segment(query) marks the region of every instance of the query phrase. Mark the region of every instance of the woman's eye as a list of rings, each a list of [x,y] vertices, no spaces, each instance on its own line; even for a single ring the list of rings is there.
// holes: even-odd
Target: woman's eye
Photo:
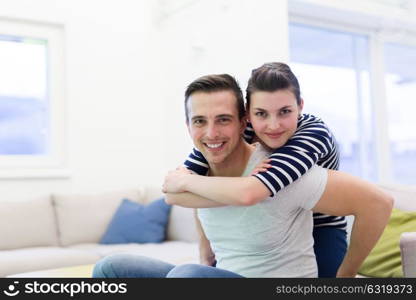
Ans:
[[[290,113],[292,111],[288,109],[285,109],[281,111],[281,114],[284,114],[282,115]]]
[[[259,112],[261,111],[255,113],[255,115],[259,117],[264,117],[266,115],[265,112]]]

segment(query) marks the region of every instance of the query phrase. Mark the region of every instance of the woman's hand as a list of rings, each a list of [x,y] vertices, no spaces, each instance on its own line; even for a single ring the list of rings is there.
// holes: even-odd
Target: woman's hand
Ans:
[[[184,188],[184,184],[186,177],[191,175],[192,173],[191,171],[186,168],[182,166],[180,166],[175,170],[169,171],[167,175],[165,177],[164,183],[162,187],[162,192],[165,193],[178,193],[187,192]]]
[[[269,158],[265,159],[256,166],[253,170],[250,175],[255,175],[261,172],[263,172],[267,171],[267,169],[272,167],[272,165],[270,163],[271,159],[267,159]]]

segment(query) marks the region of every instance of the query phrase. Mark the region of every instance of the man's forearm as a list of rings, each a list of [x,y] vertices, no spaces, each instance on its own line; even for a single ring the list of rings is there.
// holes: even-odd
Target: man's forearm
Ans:
[[[214,201],[200,196],[189,192],[186,192],[182,193],[166,193],[165,195],[165,199],[166,203],[173,205],[176,205],[189,208],[208,208],[226,206],[225,204]]]
[[[352,215],[355,217],[351,235],[349,247],[344,259],[337,273],[337,277],[354,277],[362,263],[377,242],[383,231],[389,219],[393,204],[393,200],[391,196],[383,192],[375,185],[340,171],[328,170],[328,178],[325,190],[320,199],[313,208],[314,211],[334,216],[343,216]]]
[[[349,247],[345,257],[337,273],[337,277],[352,277],[356,275],[362,263],[374,247],[384,230],[385,226],[388,221],[391,211],[392,202],[387,201],[389,200],[380,199],[379,205],[374,205],[371,210],[365,211],[355,216],[354,224],[352,229]]]

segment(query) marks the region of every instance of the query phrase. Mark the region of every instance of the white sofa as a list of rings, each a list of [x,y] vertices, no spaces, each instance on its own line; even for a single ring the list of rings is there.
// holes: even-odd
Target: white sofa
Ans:
[[[105,231],[111,219],[122,199],[126,198],[141,203],[147,203],[152,200],[147,197],[144,188],[88,195],[52,195],[26,201],[0,202],[0,277],[21,273],[79,265],[92,264],[106,255],[123,252],[135,253],[160,259],[174,263],[197,262],[198,258],[197,235],[193,218],[192,210],[175,206],[171,209],[167,232],[167,240],[161,243],[153,244],[126,244],[104,245],[98,243]]]
[[[122,252],[135,253],[164,260],[175,264],[193,262],[198,262],[197,234],[195,228],[192,210],[175,206],[172,207],[167,230],[167,240],[159,244],[134,244],[100,245],[99,241],[118,206],[124,197],[142,203],[147,203],[156,197],[146,197],[144,189],[134,189],[123,191],[91,195],[53,195],[28,201],[16,202],[0,202],[0,277],[27,272],[71,266],[90,264],[107,255]],[[396,185],[380,185],[382,189],[391,194],[395,200],[395,207],[407,211],[416,211],[416,188]],[[416,233],[406,234],[402,240],[402,258],[405,277],[416,277]]]

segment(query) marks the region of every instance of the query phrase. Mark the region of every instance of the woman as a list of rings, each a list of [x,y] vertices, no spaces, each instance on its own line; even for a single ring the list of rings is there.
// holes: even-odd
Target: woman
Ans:
[[[288,65],[281,63],[267,63],[254,70],[248,82],[246,93],[246,106],[249,123],[244,136],[248,142],[258,141],[270,149],[274,149],[268,160],[258,167],[249,179],[234,178],[235,188],[229,185],[230,181],[226,182],[229,187],[217,186],[222,192],[221,197],[213,198],[225,204],[238,204],[240,200],[249,203],[256,203],[270,196],[274,196],[280,190],[302,176],[315,164],[319,165],[325,168],[337,170],[339,165],[339,152],[334,137],[324,123],[317,117],[301,113],[303,108],[303,100],[300,96],[300,89],[298,81]],[[319,277],[335,277],[337,270],[343,259],[347,248],[346,235],[346,217],[337,217],[314,213],[314,249],[317,261]],[[194,149],[185,164],[188,169],[200,175],[206,175],[209,166],[199,150]],[[211,191],[216,189],[210,186]]]

